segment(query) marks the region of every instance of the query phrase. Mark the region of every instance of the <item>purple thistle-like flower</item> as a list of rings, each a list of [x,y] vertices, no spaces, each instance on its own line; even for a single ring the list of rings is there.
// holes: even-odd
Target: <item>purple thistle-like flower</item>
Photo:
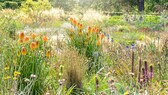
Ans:
[[[135,45],[133,43],[131,47],[133,50],[135,47]]]
[[[126,49],[129,49],[129,46],[126,46]]]

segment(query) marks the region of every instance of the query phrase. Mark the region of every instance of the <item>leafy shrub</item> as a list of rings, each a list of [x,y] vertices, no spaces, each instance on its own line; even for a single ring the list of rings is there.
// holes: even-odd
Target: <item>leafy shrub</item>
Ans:
[[[22,3],[21,8],[21,10],[27,13],[34,11],[41,11],[46,10],[51,8],[51,5],[48,0],[40,0],[36,1],[30,0],[25,1],[27,2]]]
[[[18,8],[18,3],[17,2],[9,1],[5,1],[4,4],[5,4],[5,8],[9,8],[14,9]]]

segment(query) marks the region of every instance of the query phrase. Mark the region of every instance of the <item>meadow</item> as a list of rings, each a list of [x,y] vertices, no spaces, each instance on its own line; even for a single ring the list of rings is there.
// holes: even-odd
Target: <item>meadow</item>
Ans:
[[[67,14],[63,9],[54,8],[44,11],[39,10],[42,8],[30,10],[27,5],[25,5],[18,10],[6,9],[0,10],[0,36],[1,34],[0,43],[0,95],[168,95],[168,23],[167,12],[159,14],[161,15],[149,14],[137,14],[135,13],[131,14],[115,15],[111,16],[95,10],[89,9],[81,15],[80,13],[75,11]]]

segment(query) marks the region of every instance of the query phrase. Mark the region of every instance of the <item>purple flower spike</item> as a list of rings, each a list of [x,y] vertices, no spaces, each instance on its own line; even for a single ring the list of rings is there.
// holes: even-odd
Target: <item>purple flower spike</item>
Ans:
[[[133,43],[131,47],[133,50],[135,47],[135,45]]]
[[[152,79],[153,77],[153,66],[151,65],[150,67],[149,78]]]

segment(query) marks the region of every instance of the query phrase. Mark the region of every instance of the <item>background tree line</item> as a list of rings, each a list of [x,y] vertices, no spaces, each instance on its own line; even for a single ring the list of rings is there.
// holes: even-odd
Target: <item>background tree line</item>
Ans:
[[[124,12],[122,11],[130,12],[134,11],[143,10],[146,12],[156,12],[168,9],[168,1],[166,0],[46,0],[50,2],[53,7],[58,7],[64,9],[66,11],[71,11],[75,8],[79,8],[83,10],[90,8],[91,8],[102,11],[117,12]],[[28,1],[45,1],[43,0],[0,0],[0,8],[13,8],[11,9],[19,8],[23,2]]]

